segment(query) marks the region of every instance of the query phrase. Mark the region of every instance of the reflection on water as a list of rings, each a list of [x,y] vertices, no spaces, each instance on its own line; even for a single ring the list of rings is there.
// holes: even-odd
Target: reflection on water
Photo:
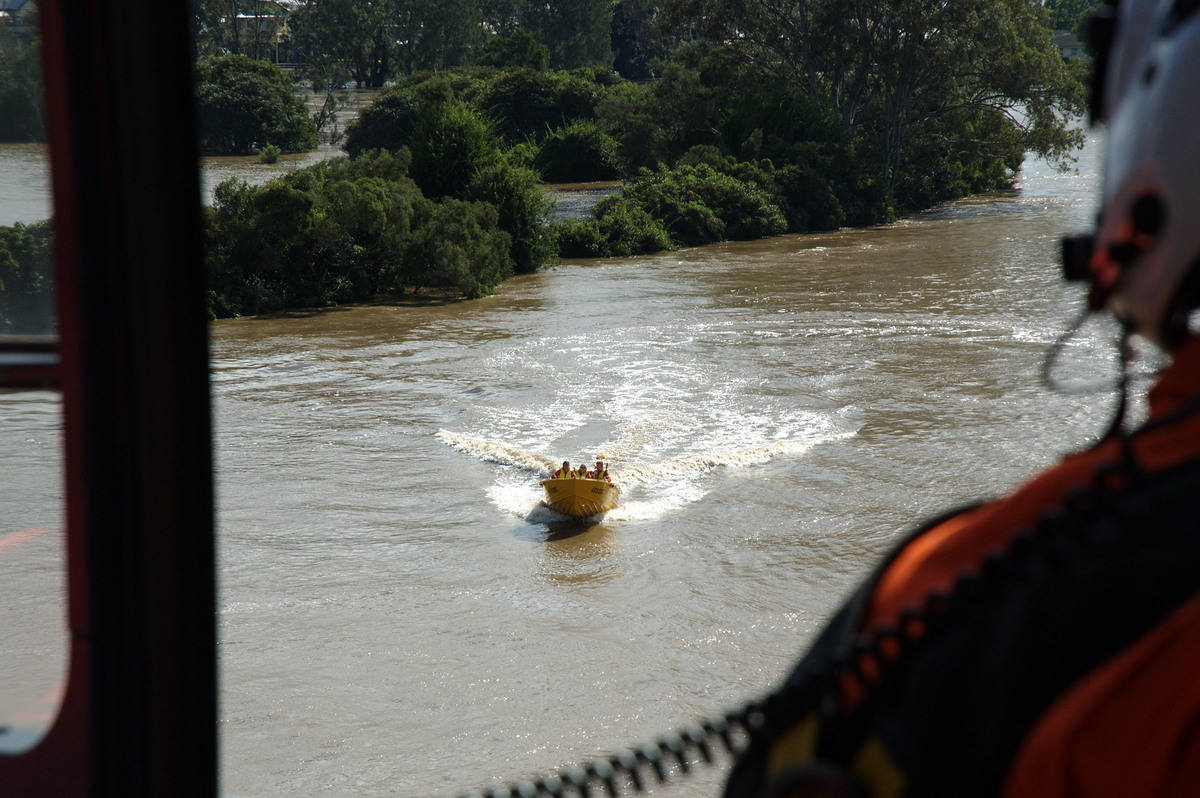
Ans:
[[[609,582],[621,576],[615,560],[615,531],[613,527],[603,524],[577,523],[551,525],[546,536],[541,563],[542,576],[549,581],[561,585],[579,586]]]

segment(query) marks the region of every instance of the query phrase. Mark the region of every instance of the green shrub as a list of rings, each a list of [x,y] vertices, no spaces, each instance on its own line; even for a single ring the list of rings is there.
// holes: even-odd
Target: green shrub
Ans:
[[[411,143],[418,116],[419,100],[414,87],[410,82],[385,88],[374,102],[362,109],[356,120],[347,126],[343,149],[353,158],[368,150],[386,150],[397,151]]]
[[[555,254],[554,240],[545,225],[554,203],[540,187],[538,173],[504,158],[497,158],[478,170],[464,193],[465,199],[486,203],[496,208],[499,227],[510,235],[511,241],[509,256],[516,274],[532,273],[543,267]]]
[[[566,220],[554,226],[560,257],[628,257],[676,249],[676,244],[661,223],[640,207],[627,203],[614,203],[601,217],[583,220]]]
[[[606,241],[600,230],[599,220],[595,218],[588,219],[567,219],[553,224],[552,229],[558,254],[562,257],[575,258],[601,257],[607,254],[605,247]]]
[[[12,226],[0,226],[0,334],[48,334],[54,332],[54,319],[53,228],[49,219],[31,224],[16,223]]]
[[[578,119],[594,119],[597,105],[608,90],[594,72],[571,73],[558,71],[539,71],[531,69],[517,69],[499,73],[486,86],[481,94],[474,101],[481,111],[497,121],[497,131],[507,142],[517,142],[537,136]]]
[[[546,45],[540,44],[528,31],[518,30],[509,36],[493,36],[484,43],[477,61],[478,65],[502,68],[527,68],[539,71],[547,70],[549,62],[549,49]]]
[[[455,197],[461,199],[477,173],[500,158],[501,148],[493,126],[482,114],[459,100],[439,97],[425,100],[419,109],[412,137],[410,174],[427,198]]]
[[[446,199],[439,203],[425,201],[418,204],[414,232],[408,244],[404,265],[390,275],[395,284],[411,285],[415,291],[432,288],[448,291],[467,298],[475,298],[491,294],[495,286],[512,275],[511,264],[507,254],[510,244],[509,235],[498,228],[498,215],[495,208],[484,203],[473,203],[452,199]]]
[[[696,246],[722,240],[746,240],[776,235],[787,231],[787,222],[783,213],[768,191],[755,185],[721,173],[706,164],[686,165],[647,174],[627,187],[613,202],[634,202],[660,221],[676,242],[683,246]],[[610,200],[606,200],[597,210],[601,218]]]
[[[265,164],[274,164],[278,162],[281,152],[280,148],[272,144],[268,144],[259,151],[259,161]]]
[[[599,220],[600,230],[606,243],[605,255],[624,257],[670,250],[675,248],[671,236],[662,223],[641,208],[629,205],[620,205]]]
[[[615,180],[624,174],[619,153],[619,144],[615,138],[601,131],[596,122],[588,120],[577,120],[551,132],[542,142],[532,164],[547,182],[560,183]]]

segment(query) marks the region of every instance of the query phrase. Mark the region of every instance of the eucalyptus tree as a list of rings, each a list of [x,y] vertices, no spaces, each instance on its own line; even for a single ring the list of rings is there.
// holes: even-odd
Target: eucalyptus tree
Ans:
[[[197,49],[200,55],[215,56],[241,53],[241,47],[238,18],[245,3],[241,0],[199,0],[194,4],[195,26],[195,34],[197,42]]]
[[[642,80],[652,76],[654,61],[665,59],[673,39],[661,29],[661,19],[664,0],[613,0],[612,46],[614,53],[614,69],[625,78],[632,80]]]
[[[1013,171],[1027,149],[1049,158],[1065,159],[1083,138],[1071,121],[1083,112],[1083,87],[1052,44],[1049,13],[1029,0],[817,0],[742,0],[734,5],[718,0],[668,0],[668,11],[677,28],[725,45],[794,85],[841,126],[847,135],[865,145],[876,160],[878,177],[888,192],[918,190],[919,174],[940,159],[992,159],[980,168],[988,172],[998,159]],[[972,179],[966,190],[979,188]]]
[[[358,88],[380,88],[390,76],[395,49],[395,14],[396,0],[302,0],[289,19],[291,44],[303,62],[319,70],[319,75],[335,75],[339,67],[348,73]]]
[[[530,0],[520,14],[521,27],[531,32],[538,40],[549,48],[551,69],[573,69],[583,67],[610,67],[613,62],[612,39],[613,9],[611,0]]]
[[[1088,21],[1104,0],[1045,0],[1044,5],[1054,16],[1054,26],[1056,30],[1070,31],[1078,35],[1086,32]]]
[[[18,46],[0,28],[0,141],[41,141],[45,140],[44,108],[40,40]]]
[[[476,0],[393,0],[394,8],[395,38],[398,50],[398,72],[405,74],[427,69],[438,70],[473,63],[476,52],[485,36],[485,19]]]
[[[482,14],[487,28],[493,33],[500,36],[511,36],[521,28],[524,11],[529,4],[530,0],[478,0],[478,6]]]

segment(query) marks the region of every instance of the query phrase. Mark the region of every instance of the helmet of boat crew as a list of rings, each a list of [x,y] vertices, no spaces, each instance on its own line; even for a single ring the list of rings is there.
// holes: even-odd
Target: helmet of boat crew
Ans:
[[[1100,214],[1094,234],[1064,241],[1064,267],[1067,278],[1090,281],[1089,305],[1094,311],[1105,307],[1133,331],[1170,350],[1189,334],[1188,317],[1200,302],[1200,226],[1186,222],[1200,205],[1200,147],[1195,140],[1200,120],[1200,4],[1175,0],[1110,0],[1092,29],[1097,58],[1096,84],[1093,88],[1093,119],[1107,123],[1105,162]]]

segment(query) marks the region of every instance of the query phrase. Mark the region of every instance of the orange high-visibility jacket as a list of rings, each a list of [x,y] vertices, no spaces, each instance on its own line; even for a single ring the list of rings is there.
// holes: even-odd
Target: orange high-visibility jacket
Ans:
[[[868,795],[893,797],[954,795],[1056,798],[1200,795],[1200,338],[1184,342],[1150,394],[1150,419],[1140,428],[1065,459],[1008,496],[932,523],[902,544],[834,620],[775,697],[770,735],[742,756],[727,786],[727,796],[758,796],[782,779],[804,780],[807,764],[819,759],[833,762]],[[832,672],[838,713],[822,712],[800,697],[822,670]]]

